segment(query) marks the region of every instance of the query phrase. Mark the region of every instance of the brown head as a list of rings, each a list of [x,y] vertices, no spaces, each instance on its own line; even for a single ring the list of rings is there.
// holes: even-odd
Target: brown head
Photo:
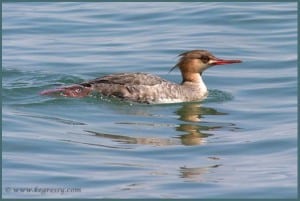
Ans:
[[[234,63],[240,63],[243,61],[239,60],[226,60],[217,58],[212,54],[209,52],[205,50],[191,50],[193,51],[188,51],[183,53],[179,55],[181,57],[178,62],[170,71],[171,71],[177,67],[179,68],[181,72],[183,77],[183,81],[191,81],[193,82],[196,76],[193,76],[193,74],[199,74],[201,75],[204,71],[210,67],[217,65],[231,64]]]

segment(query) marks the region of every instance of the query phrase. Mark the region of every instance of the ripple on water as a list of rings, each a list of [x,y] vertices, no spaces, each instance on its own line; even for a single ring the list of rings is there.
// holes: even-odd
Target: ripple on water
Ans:
[[[223,102],[230,101],[234,99],[233,95],[231,93],[222,91],[217,89],[211,89],[210,91],[209,89],[209,94],[207,98],[207,99],[204,100],[204,103],[217,102]]]

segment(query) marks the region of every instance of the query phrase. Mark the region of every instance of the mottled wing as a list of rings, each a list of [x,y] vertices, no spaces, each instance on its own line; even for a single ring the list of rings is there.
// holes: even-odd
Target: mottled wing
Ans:
[[[90,87],[92,91],[97,92],[105,96],[110,96],[119,98],[125,100],[147,103],[149,102],[149,99],[156,99],[152,94],[156,92],[158,88],[162,88],[158,86],[161,86],[168,82],[167,81],[157,76],[145,73],[122,73],[120,74],[115,74],[109,75],[85,82],[79,84],[85,87]],[[160,93],[156,93],[156,97],[157,95]]]
[[[151,86],[159,84],[163,82],[165,82],[166,81],[157,76],[145,73],[120,73],[118,74],[113,74],[102,77],[82,83],[80,84],[85,86],[88,85],[107,84],[112,84],[125,85],[129,86],[130,85],[134,86],[141,85]]]

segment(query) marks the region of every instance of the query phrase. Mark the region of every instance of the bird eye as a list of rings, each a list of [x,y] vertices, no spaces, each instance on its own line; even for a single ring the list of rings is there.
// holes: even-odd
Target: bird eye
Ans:
[[[208,63],[210,59],[209,58],[208,56],[204,55],[199,58],[204,64]]]

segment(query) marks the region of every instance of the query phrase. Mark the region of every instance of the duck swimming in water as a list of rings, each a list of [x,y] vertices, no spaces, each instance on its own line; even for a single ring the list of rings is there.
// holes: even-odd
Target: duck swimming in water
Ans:
[[[166,80],[154,75],[146,73],[120,73],[108,75],[84,82],[56,89],[45,90],[40,93],[43,95],[57,95],[69,97],[84,97],[96,92],[102,95],[102,96],[113,97],[126,101],[151,104],[160,103],[165,103],[186,102],[203,100],[207,96],[208,91],[206,86],[202,79],[202,75],[204,71],[212,66],[237,63],[241,63],[241,60],[226,60],[217,58],[209,52],[205,50],[193,50],[182,53],[178,62],[170,71],[178,67],[181,72],[182,78],[181,84],[174,83]]]

